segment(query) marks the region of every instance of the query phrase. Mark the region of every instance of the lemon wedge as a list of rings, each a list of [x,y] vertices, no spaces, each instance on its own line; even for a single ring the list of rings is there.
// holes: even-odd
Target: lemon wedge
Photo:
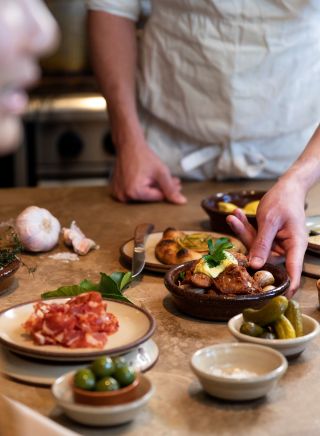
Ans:
[[[238,208],[238,206],[232,203],[228,202],[217,202],[218,210],[222,212],[231,213],[236,209]]]
[[[258,200],[247,203],[243,208],[243,209],[246,214],[255,215],[257,211],[258,206],[260,201]]]

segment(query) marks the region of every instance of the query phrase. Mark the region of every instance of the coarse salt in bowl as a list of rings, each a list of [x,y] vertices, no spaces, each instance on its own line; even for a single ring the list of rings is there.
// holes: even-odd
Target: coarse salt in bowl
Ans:
[[[287,369],[288,365],[287,361],[283,355],[277,351],[260,345],[239,343],[227,343],[208,346],[197,351],[193,354],[190,364],[193,371],[198,378],[204,390],[209,394],[215,397],[227,400],[239,401],[256,399],[265,395],[275,386]]]

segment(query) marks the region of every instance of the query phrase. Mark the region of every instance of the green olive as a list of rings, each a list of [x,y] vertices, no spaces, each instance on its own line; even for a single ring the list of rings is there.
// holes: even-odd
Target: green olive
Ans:
[[[114,357],[113,360],[115,367],[115,371],[118,368],[122,367],[126,367],[128,366],[127,362],[123,357],[119,356],[120,357]]]
[[[87,368],[84,368],[77,371],[74,376],[74,385],[79,388],[86,390],[93,390],[95,387],[95,377],[91,369]]]
[[[132,384],[136,377],[136,375],[135,371],[131,368],[127,366],[123,366],[116,369],[114,376],[119,383],[122,387]]]
[[[104,356],[97,359],[92,363],[91,368],[91,369],[97,378],[107,377],[113,374],[115,370],[115,365],[111,357],[105,356]]]
[[[112,391],[116,390],[120,388],[120,386],[117,380],[112,377],[104,377],[97,382],[96,387],[96,391]]]

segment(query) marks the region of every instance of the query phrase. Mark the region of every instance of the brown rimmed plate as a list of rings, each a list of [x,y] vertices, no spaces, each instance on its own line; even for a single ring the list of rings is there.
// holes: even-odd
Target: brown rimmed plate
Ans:
[[[83,348],[71,349],[60,346],[52,345],[45,345],[41,346],[34,343],[29,335],[24,332],[22,325],[28,318],[33,311],[33,301],[15,306],[0,313],[0,343],[10,350],[22,355],[45,360],[70,361],[74,362],[79,361],[88,361],[105,354],[114,355],[118,355],[128,352],[149,339],[154,332],[156,323],[152,315],[142,308],[123,302],[107,299],[108,304],[107,311],[113,313],[117,318],[119,322],[119,330],[114,334],[109,336],[107,343],[103,349],[89,348]],[[49,304],[67,302],[68,298],[61,299],[53,299],[46,301]]]
[[[156,272],[160,272],[164,273],[170,269],[174,265],[167,265],[162,263],[156,258],[155,253],[155,248],[157,244],[161,239],[163,235],[163,232],[154,232],[149,235],[146,241],[145,248],[145,258],[146,262],[145,265],[145,269]],[[245,247],[238,239],[229,235],[219,233],[202,231],[203,230],[182,230],[185,234],[199,233],[212,235],[215,239],[223,237],[228,237],[235,247],[236,250],[245,253],[246,251]],[[126,262],[131,263],[132,259],[133,252],[134,240],[130,239],[123,244],[120,248],[120,253]],[[199,258],[202,256],[199,254]]]
[[[202,290],[179,285],[180,274],[189,270],[192,266],[194,261],[183,264],[173,268],[166,273],[164,281],[165,285],[169,291],[176,307],[182,312],[191,316],[201,319],[216,321],[227,321],[232,317],[240,313],[246,308],[258,308],[265,304],[266,301],[276,296],[284,293],[289,286],[289,278],[286,271],[283,267],[265,264],[262,270],[268,270],[274,275],[276,289],[258,294],[236,295],[227,295],[223,294],[217,295],[206,293]]]

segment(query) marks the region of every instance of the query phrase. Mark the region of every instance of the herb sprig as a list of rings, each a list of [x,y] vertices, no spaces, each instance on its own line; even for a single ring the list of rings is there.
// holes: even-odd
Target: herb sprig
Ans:
[[[0,268],[4,267],[16,259],[18,254],[20,254],[23,248],[17,234],[11,226],[1,229],[0,236]]]
[[[123,295],[122,291],[128,287],[132,280],[132,276],[130,272],[125,273],[123,272],[113,272],[112,274],[108,275],[104,273],[100,273],[100,279],[99,283],[95,283],[88,279],[84,279],[77,285],[62,286],[55,290],[42,293],[40,298],[44,299],[74,296],[91,291],[97,291],[101,293],[102,297],[107,298],[124,301],[130,303],[132,303]]]
[[[230,249],[234,247],[233,245],[228,238],[225,237],[217,239],[214,244],[211,238],[208,242],[209,254],[203,256],[203,258],[206,262],[210,268],[212,268],[218,266],[226,257],[224,250]]]

